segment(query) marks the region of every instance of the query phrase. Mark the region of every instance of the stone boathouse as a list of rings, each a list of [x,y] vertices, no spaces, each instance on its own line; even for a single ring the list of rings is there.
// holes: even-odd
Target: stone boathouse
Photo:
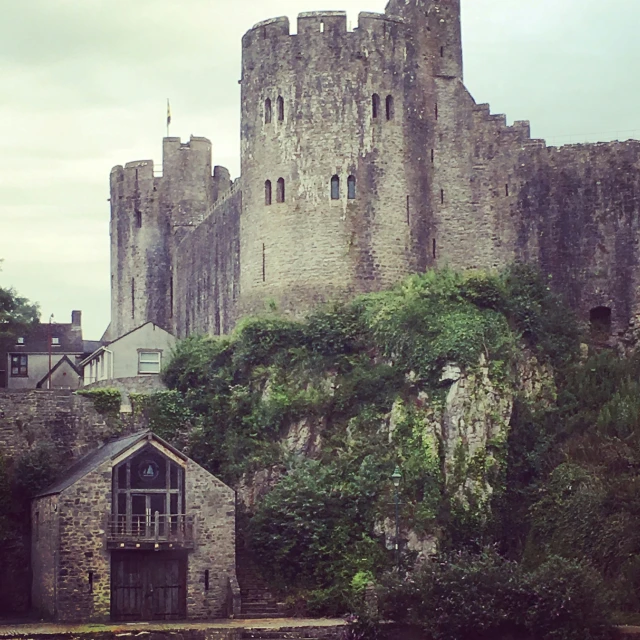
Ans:
[[[193,620],[231,616],[240,606],[235,564],[235,492],[152,432],[142,432],[109,442],[80,460],[55,484],[34,499],[32,505],[32,600],[34,609],[42,616],[59,621],[131,621],[188,619]]]

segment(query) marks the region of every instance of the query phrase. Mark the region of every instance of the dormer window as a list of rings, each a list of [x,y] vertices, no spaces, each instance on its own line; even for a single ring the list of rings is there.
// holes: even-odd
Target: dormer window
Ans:
[[[20,345],[24,345],[25,343],[25,338],[23,337],[18,337],[16,343],[16,344]]]
[[[60,339],[57,337],[52,337],[51,340],[51,344],[54,346],[59,346],[60,344]]]

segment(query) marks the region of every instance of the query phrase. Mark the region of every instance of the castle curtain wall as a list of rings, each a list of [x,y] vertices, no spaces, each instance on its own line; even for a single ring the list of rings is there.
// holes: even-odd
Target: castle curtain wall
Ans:
[[[177,247],[174,260],[174,320],[178,338],[193,334],[207,334],[218,335],[230,332],[236,320],[236,305],[239,292],[240,268],[239,241],[240,219],[242,208],[242,192],[237,185],[222,195],[215,208],[198,227],[192,230]]]

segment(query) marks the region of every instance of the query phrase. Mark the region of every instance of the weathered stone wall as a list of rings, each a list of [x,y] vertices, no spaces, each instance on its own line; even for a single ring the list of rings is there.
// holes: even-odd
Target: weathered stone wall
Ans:
[[[182,240],[177,248],[174,260],[175,300],[174,316],[177,337],[184,337],[190,334],[206,334],[217,335],[227,333],[232,329],[236,319],[236,302],[239,294],[240,274],[239,235],[243,198],[239,181],[231,189],[223,194],[213,210],[201,224]]]
[[[16,458],[27,452],[36,444],[51,443],[64,455],[74,459],[101,444],[111,433],[102,416],[95,411],[92,401],[65,391],[16,391],[0,390],[0,450],[5,458]]]
[[[111,513],[112,483],[111,461],[107,461],[59,494],[58,507],[59,527],[58,572],[56,583],[56,619],[63,622],[98,621],[107,621],[110,613],[110,552],[106,549],[105,538],[106,516]]]
[[[235,547],[235,492],[214,477],[194,462],[189,459],[186,470],[186,514],[197,515],[197,547],[189,556],[187,579],[187,614],[189,619],[193,620],[217,617],[228,617],[232,612],[226,610],[229,583],[236,584]],[[205,570],[209,570],[209,590],[205,588]]]
[[[314,12],[299,15],[297,35],[290,35],[287,17],[259,23],[243,37],[241,161],[243,188],[243,213],[240,232],[241,286],[240,314],[264,308],[265,301],[274,300],[281,310],[299,312],[325,299],[386,287],[417,268],[418,263],[407,199],[410,194],[404,169],[405,150],[410,134],[405,98],[406,48],[406,26],[401,19],[377,14],[360,14],[357,31],[348,32],[345,12]],[[331,198],[331,180],[334,175],[340,179],[339,199]],[[355,199],[348,199],[348,176],[356,179]],[[285,202],[278,202],[278,180],[285,179]],[[265,181],[271,181],[272,205],[266,204]],[[266,101],[271,100],[272,116],[268,122]],[[387,97],[394,102],[387,115]],[[373,94],[379,101],[374,115]],[[277,103],[283,99],[283,114]]]
[[[56,607],[56,587],[55,580],[57,572],[57,566],[59,542],[58,496],[46,496],[33,501],[31,511],[32,532],[31,539],[31,564],[32,574],[36,579],[32,579],[31,592],[32,597],[31,602],[32,611],[40,617],[51,618],[55,615]]]

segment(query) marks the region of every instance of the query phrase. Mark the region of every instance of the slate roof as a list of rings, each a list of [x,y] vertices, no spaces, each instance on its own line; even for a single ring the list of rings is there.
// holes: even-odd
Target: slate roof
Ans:
[[[49,349],[49,332],[50,328],[52,338],[58,338],[59,344],[52,346],[52,353],[57,354],[61,353],[84,354],[84,346],[81,327],[70,323],[52,323],[51,326],[47,323],[40,323],[29,331],[23,336],[24,340],[24,344],[13,344],[8,349],[15,353],[47,353]]]
[[[158,436],[147,430],[108,442],[98,449],[84,456],[71,466],[61,478],[45,490],[36,495],[36,498],[60,493],[74,484],[104,462],[118,456],[142,440],[147,439],[148,435],[181,458],[186,460],[186,456]]]

